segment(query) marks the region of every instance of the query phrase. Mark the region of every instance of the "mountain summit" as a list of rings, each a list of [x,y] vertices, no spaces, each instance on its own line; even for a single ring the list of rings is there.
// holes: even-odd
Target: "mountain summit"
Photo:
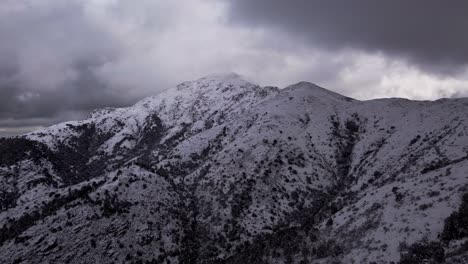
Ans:
[[[303,81],[283,89],[255,85],[234,74],[222,74],[182,83],[153,97],[146,98],[128,108],[107,108],[95,111],[85,120],[62,123],[18,137],[0,140],[0,263],[399,263],[463,263],[467,261],[468,218],[468,99],[451,99],[435,101],[412,101],[404,99],[355,100]]]

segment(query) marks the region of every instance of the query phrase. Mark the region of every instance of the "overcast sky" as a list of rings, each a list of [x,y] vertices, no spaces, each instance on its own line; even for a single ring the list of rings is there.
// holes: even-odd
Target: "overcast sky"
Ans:
[[[58,122],[84,118],[92,109],[108,106],[127,106],[146,96],[153,95],[180,82],[220,72],[236,72],[262,85],[284,86],[301,81],[309,81],[359,100],[386,97],[403,97],[413,99],[431,99],[468,96],[468,0],[382,0],[326,0],[132,0],[0,0],[0,136],[13,135]]]

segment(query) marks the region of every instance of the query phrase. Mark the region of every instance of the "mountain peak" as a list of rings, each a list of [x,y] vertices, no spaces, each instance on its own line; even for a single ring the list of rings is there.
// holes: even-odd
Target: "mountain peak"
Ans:
[[[236,73],[229,72],[227,73],[220,73],[211,75],[192,81],[183,82],[177,86],[177,90],[184,90],[188,89],[193,90],[197,90],[210,91],[208,90],[218,91],[220,90],[225,91],[226,86],[231,90],[235,90],[256,87],[257,85],[248,81],[242,76]]]
[[[290,91],[296,93],[300,93],[304,95],[302,96],[311,96],[319,98],[327,98],[335,100],[346,101],[354,101],[355,99],[347,97],[341,94],[332,91],[321,87],[313,83],[308,82],[304,81],[302,81],[295,84],[289,86],[285,88],[286,91]]]
[[[205,84],[203,83],[218,84],[231,84],[235,86],[243,87],[248,86],[256,86],[256,84],[250,81],[244,76],[241,75],[234,72],[228,72],[224,73],[218,73],[206,76],[195,81],[195,82]]]

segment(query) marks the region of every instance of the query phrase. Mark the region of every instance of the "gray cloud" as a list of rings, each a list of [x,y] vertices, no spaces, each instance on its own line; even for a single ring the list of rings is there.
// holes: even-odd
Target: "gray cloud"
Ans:
[[[277,0],[228,0],[230,4],[230,16],[233,22],[246,26],[255,26],[275,28],[300,40],[308,41],[314,46],[330,50],[357,49],[369,52],[381,52],[393,56],[397,56],[408,60],[424,70],[439,74],[459,74],[468,64],[468,35],[466,31],[468,27],[468,2],[464,0],[445,1],[441,0],[394,0],[390,1],[358,0],[353,1],[337,0],[322,1],[318,0],[293,0],[289,1]],[[278,38],[288,37],[279,34]]]
[[[15,126],[32,125],[31,120],[41,120],[39,124],[44,125],[48,125],[68,117],[82,118],[89,112],[95,108],[109,106],[127,106],[135,101],[140,97],[129,97],[120,95],[99,77],[95,73],[96,66],[82,65],[69,68],[74,70],[74,77],[63,81],[59,86],[53,89],[39,89],[30,86],[20,79],[16,75],[5,78],[0,78],[0,88],[2,95],[0,98],[0,120],[14,120]]]
[[[302,80],[313,82],[346,95],[363,99],[393,96],[421,99],[467,96],[468,73],[452,74],[462,71],[467,61],[466,34],[461,34],[467,19],[461,16],[463,3],[455,0],[436,10],[435,0],[424,1],[425,11],[417,9],[422,0],[405,3],[406,9],[400,6],[403,0],[379,2],[384,7],[372,6],[372,1],[345,1],[339,6],[337,1],[312,1],[180,0],[140,0],[136,2],[121,0],[21,0],[1,0],[0,8],[0,136],[16,134],[62,121],[80,119],[96,108],[108,106],[127,106],[146,96],[153,95],[180,82],[219,72],[237,72],[262,85],[274,85],[282,87]],[[447,9],[460,5],[455,11]]]
[[[78,1],[64,1],[46,0],[38,4],[28,1],[7,1],[0,4],[0,37],[2,41],[0,48],[0,129],[9,135],[14,133],[16,127],[19,134],[38,125],[48,125],[71,118],[80,119],[93,109],[106,106],[122,106],[131,104],[141,97],[121,92],[110,86],[109,81],[99,75],[99,69],[116,60],[123,50],[118,40],[106,29],[89,17],[85,10],[86,6]]]

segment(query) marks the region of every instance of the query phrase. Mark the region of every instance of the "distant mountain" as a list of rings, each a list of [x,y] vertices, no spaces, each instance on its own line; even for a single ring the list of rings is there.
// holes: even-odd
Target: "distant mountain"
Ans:
[[[0,263],[329,263],[442,263],[468,263],[468,99],[443,99],[435,101],[413,101],[402,99],[355,100],[329,91],[310,83],[302,82],[283,89],[255,86],[233,73],[183,83],[156,96],[147,98],[128,108],[108,108],[95,111],[86,120],[62,123],[19,137],[0,140]]]

